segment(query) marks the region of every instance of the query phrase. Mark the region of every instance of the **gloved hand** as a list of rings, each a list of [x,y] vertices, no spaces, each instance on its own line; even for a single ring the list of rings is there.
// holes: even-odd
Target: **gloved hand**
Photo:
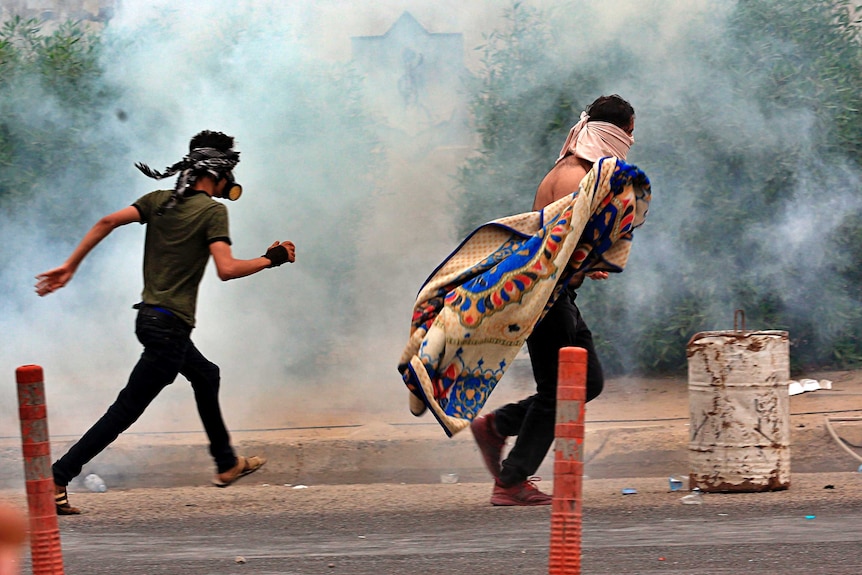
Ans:
[[[271,262],[268,268],[277,267],[285,263],[293,263],[295,260],[295,247],[293,243],[289,241],[285,241],[280,243],[277,241],[270,246],[262,257],[268,258]]]

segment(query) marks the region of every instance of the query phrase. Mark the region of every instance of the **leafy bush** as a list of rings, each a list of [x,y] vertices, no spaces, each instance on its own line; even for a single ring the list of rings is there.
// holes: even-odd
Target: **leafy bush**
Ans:
[[[70,182],[70,174],[99,174],[105,142],[84,138],[114,95],[104,87],[101,78],[99,37],[73,21],[62,24],[54,31],[45,35],[38,20],[15,17],[0,25],[0,206],[9,213],[34,202],[53,208],[46,213],[50,223],[44,232],[57,237],[65,235],[68,223],[92,211],[92,204],[65,192],[81,190],[81,182]]]
[[[552,74],[555,59],[550,49],[551,31],[538,10],[516,2],[504,11],[505,28],[483,35],[484,43],[475,49],[481,51],[481,73],[470,82],[470,110],[480,142],[477,151],[458,170],[457,202],[462,206],[457,224],[458,231],[463,235],[482,223],[509,213],[518,213],[530,209],[533,194],[539,181],[552,165],[571,125],[569,120],[589,102],[574,99],[573,95],[592,92],[596,82],[589,70],[570,70],[562,82]]]
[[[557,57],[559,49],[548,40],[566,32],[553,28],[559,20],[516,3],[507,9],[506,27],[488,37],[482,67],[472,95],[481,149],[458,172],[463,209],[461,232],[494,217],[526,210],[539,181],[551,166],[567,130],[583,107],[607,86],[628,86],[642,126],[648,117],[649,133],[639,132],[635,155],[654,183],[654,205],[644,230],[638,230],[628,272],[593,287],[589,281],[578,298],[608,372],[679,372],[685,369],[687,341],[695,332],[729,328],[735,310],[745,310],[748,329],[777,329],[790,331],[793,368],[843,366],[862,364],[862,306],[858,265],[862,249],[862,199],[859,171],[862,166],[862,46],[860,42],[860,8],[842,0],[742,0],[730,3],[726,19],[710,14],[712,35],[692,35],[665,61],[649,61],[653,53],[635,54],[610,38],[576,67]],[[681,68],[680,81],[660,83],[666,66]]]

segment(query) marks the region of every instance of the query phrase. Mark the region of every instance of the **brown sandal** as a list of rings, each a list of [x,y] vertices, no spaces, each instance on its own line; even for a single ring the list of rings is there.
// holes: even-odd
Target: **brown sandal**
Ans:
[[[68,498],[67,490],[66,486],[60,486],[55,484],[55,502],[56,510],[58,515],[74,515],[81,514],[81,510],[70,505]]]
[[[240,478],[252,473],[261,468],[267,462],[266,458],[259,456],[249,456],[251,457],[238,456],[236,465],[231,469],[222,473],[215,475],[212,482],[216,487],[226,487],[230,485]]]

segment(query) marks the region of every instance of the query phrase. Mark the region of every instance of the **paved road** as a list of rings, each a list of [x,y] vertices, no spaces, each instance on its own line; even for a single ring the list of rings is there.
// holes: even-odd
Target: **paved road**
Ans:
[[[550,513],[549,508],[495,508],[487,504],[489,484],[424,485],[326,485],[304,488],[248,482],[223,490],[208,487],[114,490],[104,494],[73,493],[73,501],[89,511],[81,517],[60,517],[66,574],[237,574],[474,575],[547,574]],[[856,575],[862,571],[862,521],[862,476],[856,473],[796,474],[789,491],[753,494],[707,494],[702,505],[681,505],[679,493],[669,493],[665,477],[585,481],[582,574],[807,574]],[[637,489],[636,495],[621,495],[623,486]]]

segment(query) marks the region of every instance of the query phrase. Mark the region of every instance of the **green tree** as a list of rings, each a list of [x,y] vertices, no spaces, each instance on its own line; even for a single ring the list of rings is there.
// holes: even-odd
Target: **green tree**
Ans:
[[[833,201],[846,218],[858,218],[858,209],[845,209],[860,192],[857,182],[837,177],[847,162],[859,166],[862,147],[862,119],[858,112],[862,103],[862,54],[858,24],[858,8],[852,8],[849,2],[829,0],[762,0],[738,2],[729,22],[729,48],[718,62],[728,73],[738,91],[753,94],[769,127],[799,121],[798,137],[780,138],[775,145],[757,142],[748,149],[741,146],[732,152],[716,150],[710,162],[719,170],[727,166],[733,178],[709,178],[716,186],[701,197],[702,205],[690,234],[684,238],[717,265],[710,279],[725,288],[719,297],[732,307],[746,309],[751,326],[789,330],[794,350],[794,366],[848,365],[862,360],[862,349],[854,341],[860,329],[860,300],[846,290],[849,270],[836,270],[841,252],[836,242],[854,244],[848,249],[859,252],[862,235],[846,235],[846,226],[828,227],[825,221],[816,237],[828,246],[819,257],[819,245],[806,246],[795,259],[774,263],[781,248],[773,242],[786,242],[787,236],[776,238],[769,233],[770,224],[780,217],[811,225],[801,210]],[[732,230],[750,230],[760,228],[764,234],[734,234]],[[802,119],[811,119],[807,135]],[[698,276],[702,280],[708,273],[704,268]]]
[[[819,144],[826,150],[835,152],[862,166],[862,116],[860,112],[860,88],[862,81],[860,38],[862,6],[848,0],[759,0],[750,2],[739,2],[730,23],[739,53],[734,55],[744,64],[746,73],[755,74],[761,81],[757,94],[764,106],[764,111],[779,121],[783,110],[803,108],[814,113],[821,128],[822,140]]]
[[[458,220],[458,231],[462,234],[491,219],[528,210],[538,182],[552,165],[574,117],[589,103],[582,95],[593,93],[596,85],[595,75],[588,69],[566,71],[551,49],[552,31],[542,12],[521,2],[515,2],[504,10],[504,28],[483,35],[484,42],[475,49],[481,51],[480,70],[469,82],[470,110],[480,142],[477,151],[457,170],[458,200],[462,207]],[[559,70],[565,71],[563,81],[559,77]]]
[[[94,206],[67,192],[87,187],[80,175],[101,173],[104,142],[82,136],[88,134],[114,96],[113,92],[104,86],[99,60],[101,45],[97,34],[86,31],[78,22],[66,22],[50,33],[43,33],[39,20],[16,17],[0,25],[0,205],[8,214],[36,202],[48,208],[44,214],[50,223],[45,231],[51,236],[64,236],[68,223],[89,214]]]
[[[862,55],[858,8],[843,0],[748,0],[729,3],[728,18],[709,23],[717,30],[712,36],[692,35],[674,54],[672,64],[690,72],[691,81],[668,86],[661,102],[642,94],[637,116],[650,119],[651,133],[638,135],[637,159],[658,186],[662,208],[649,215],[647,230],[637,232],[631,266],[639,270],[582,290],[579,298],[587,318],[604,318],[591,324],[608,371],[679,372],[685,368],[687,341],[697,331],[726,329],[736,309],[745,310],[748,329],[780,329],[790,331],[794,367],[849,365],[862,361],[862,325],[857,254],[862,254],[862,197],[858,177],[862,144]],[[504,29],[491,37],[473,96],[475,120],[481,140],[478,153],[458,174],[465,199],[464,229],[475,223],[482,204],[509,213],[523,211],[588,95],[605,85],[656,86],[640,70],[661,70],[661,63],[649,61],[652,53],[631,54],[611,38],[594,50],[593,67],[556,60],[557,49],[547,39],[563,33],[542,13],[514,4]],[[542,73],[540,53],[553,63],[557,79]],[[507,131],[523,147],[506,152]],[[522,87],[510,97],[509,85]],[[516,208],[508,198],[522,198]],[[826,214],[829,221],[811,221]]]

